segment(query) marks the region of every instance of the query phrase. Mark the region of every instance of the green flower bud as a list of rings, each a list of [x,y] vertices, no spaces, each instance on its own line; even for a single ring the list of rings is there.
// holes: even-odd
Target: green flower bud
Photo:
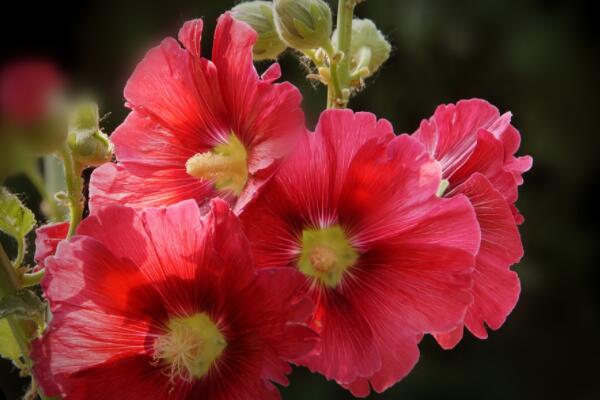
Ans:
[[[258,61],[263,60],[276,59],[287,47],[280,38],[276,30],[274,20],[272,3],[268,1],[252,1],[239,4],[232,9],[232,15],[237,19],[250,25],[258,34],[258,38],[253,48],[253,58]]]
[[[109,161],[112,159],[112,146],[106,134],[101,131],[99,125],[98,106],[92,102],[82,102],[74,107],[71,117],[69,127],[69,134],[67,142],[71,151],[75,161],[85,166],[97,166]]]
[[[372,21],[368,19],[354,19],[352,26],[352,35],[350,55],[351,59],[351,68],[363,78],[373,75],[390,56],[391,48],[390,44]],[[333,35],[333,41],[337,46],[338,34],[337,29]]]
[[[289,46],[299,50],[308,50],[328,46],[332,31],[332,18],[331,11],[327,3],[322,0],[274,0],[274,9],[275,25],[280,36]]]

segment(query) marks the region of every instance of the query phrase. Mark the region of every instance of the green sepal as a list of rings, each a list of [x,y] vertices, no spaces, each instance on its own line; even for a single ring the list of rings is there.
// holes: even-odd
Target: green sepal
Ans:
[[[31,320],[37,322],[43,322],[46,307],[44,303],[33,291],[27,289],[23,289],[11,294],[7,295],[0,300],[0,320],[10,315],[22,320]]]

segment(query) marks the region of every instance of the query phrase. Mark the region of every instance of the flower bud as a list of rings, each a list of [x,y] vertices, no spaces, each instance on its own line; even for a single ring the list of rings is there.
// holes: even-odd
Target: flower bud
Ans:
[[[101,131],[99,125],[98,106],[92,102],[84,102],[75,106],[70,119],[69,129],[68,144],[73,156],[73,159],[84,166],[97,166],[102,164],[111,160],[112,156],[112,146],[106,134]]]
[[[287,47],[280,38],[275,28],[272,3],[268,1],[251,1],[238,4],[232,10],[232,15],[237,19],[250,25],[258,34],[258,38],[253,48],[253,58],[258,61],[263,60],[276,59]]]
[[[274,0],[274,11],[275,25],[280,36],[289,46],[299,50],[306,50],[323,47],[326,47],[329,43],[332,31],[332,18],[331,11],[327,3],[322,0]]]
[[[363,78],[373,75],[390,56],[391,48],[390,44],[372,21],[368,19],[354,19],[352,26],[352,35],[350,55],[351,59],[351,68]],[[338,34],[337,29],[333,35],[333,41],[337,46]]]

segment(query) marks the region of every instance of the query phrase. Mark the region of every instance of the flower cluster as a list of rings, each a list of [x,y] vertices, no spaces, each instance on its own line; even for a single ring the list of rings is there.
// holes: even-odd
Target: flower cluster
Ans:
[[[313,133],[305,128],[299,91],[290,83],[275,83],[281,72],[275,63],[260,77],[253,64],[253,48],[258,33],[226,12],[217,23],[211,60],[201,57],[202,20],[187,21],[176,40],[170,37],[147,53],[124,88],[130,115],[111,137],[117,161],[95,169],[90,182],[90,214],[67,241],[67,224],[38,229],[37,262],[47,271],[42,286],[53,316],[45,334],[33,343],[34,377],[47,395],[75,399],[142,398],[155,399],[279,399],[275,384],[286,385],[291,362],[334,380],[358,397],[385,390],[407,376],[419,358],[419,341],[431,333],[443,348],[453,348],[461,339],[465,327],[478,338],[487,338],[487,328],[499,329],[515,305],[520,291],[518,275],[510,269],[524,254],[517,226],[524,221],[515,206],[522,174],[531,167],[531,158],[515,156],[521,138],[508,113],[502,115],[486,101],[475,99],[442,106],[412,134],[396,135],[390,123],[369,113],[338,109],[323,112]]]

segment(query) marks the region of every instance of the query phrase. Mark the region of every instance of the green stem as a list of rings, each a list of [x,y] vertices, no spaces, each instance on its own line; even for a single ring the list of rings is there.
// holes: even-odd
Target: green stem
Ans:
[[[39,171],[35,161],[26,168],[24,172],[28,178],[34,186],[42,198],[44,202],[47,206],[47,215],[50,219],[55,220],[59,220],[61,216],[60,208],[53,196],[49,192],[46,187],[44,180]]]
[[[327,108],[335,108],[338,101],[342,96],[338,72],[339,54],[330,42],[325,49],[328,55],[329,61],[329,65],[331,78],[328,84],[327,104]]]
[[[14,293],[21,289],[21,286],[17,272],[11,263],[1,244],[0,245],[0,300],[6,296]],[[29,356],[30,350],[29,337],[30,327],[26,326],[27,321],[22,321],[9,314],[6,318],[9,326],[21,352],[27,370],[31,373],[32,362]],[[42,392],[38,387],[38,393],[41,399],[44,400],[48,398]],[[32,382],[35,380],[32,375]]]
[[[14,264],[14,268],[17,269],[21,266],[24,259],[25,253],[25,239],[23,238],[17,240],[17,244],[18,248],[17,252],[17,256],[13,263]]]
[[[21,288],[18,275],[10,261],[2,246],[0,244],[0,299],[1,299],[16,292]],[[16,340],[24,360],[28,369],[31,367],[31,361],[29,358],[29,354],[30,350],[24,323],[10,315],[6,317],[6,318],[13,335]]]
[[[331,81],[328,85],[327,98],[327,108],[329,109],[336,108],[336,100],[338,96],[334,86],[332,82]]]
[[[84,207],[82,189],[83,191],[83,180],[81,176],[82,170],[81,165],[74,160],[67,144],[65,144],[60,152],[64,166],[64,173],[66,182],[70,216],[70,222],[68,234],[68,238],[74,235],[77,227],[81,221]]]
[[[356,4],[356,0],[340,0],[338,5],[337,26],[339,36],[338,49],[343,55],[338,65],[338,75],[340,90],[342,96],[338,107],[343,108],[347,107],[349,98],[350,82],[350,54],[352,34],[352,25],[354,10]]]
[[[331,63],[331,69],[332,81],[336,81],[334,85],[330,85],[328,89],[328,108],[347,108],[351,86],[350,65],[350,54],[352,34],[352,25],[354,10],[358,0],[338,0],[337,22],[338,38],[338,47],[335,52],[336,56],[329,52]]]
[[[3,248],[0,243],[0,299],[15,292],[20,288],[19,279],[17,272],[11,263]]]
[[[0,245],[0,299],[16,292],[21,288],[18,275],[15,269],[11,263],[1,244]],[[30,350],[29,337],[28,332],[31,330],[25,325],[27,321],[21,321],[11,315],[6,317],[9,326],[21,352],[27,370],[31,373],[32,362],[29,356]],[[38,393],[41,399],[44,400],[48,398],[42,392],[38,387]],[[33,386],[35,384],[34,379],[32,375]]]
[[[24,287],[30,287],[35,286],[41,283],[42,280],[45,275],[45,269],[38,270],[40,271],[29,273],[23,274],[20,281],[21,281],[21,286]]]

